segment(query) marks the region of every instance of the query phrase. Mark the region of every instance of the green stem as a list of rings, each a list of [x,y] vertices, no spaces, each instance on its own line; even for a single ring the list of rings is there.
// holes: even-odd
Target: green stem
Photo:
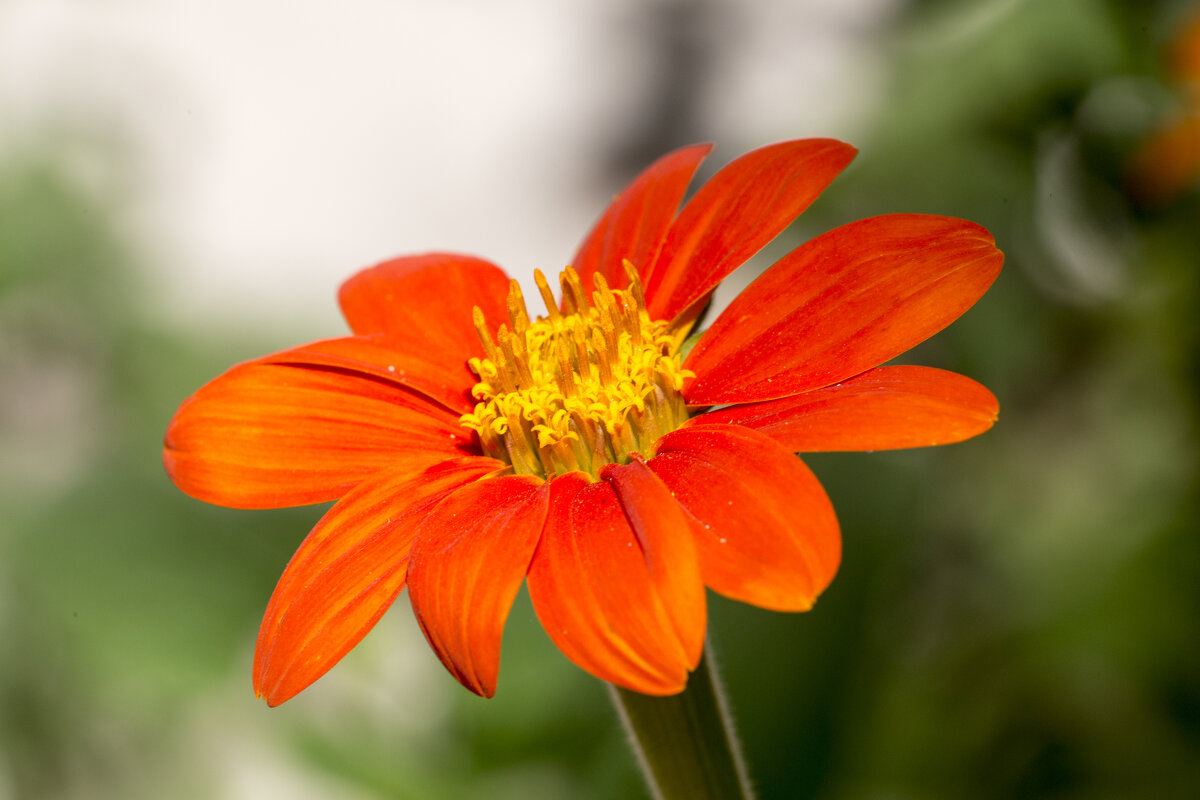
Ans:
[[[629,734],[631,742],[655,800],[752,800],[753,795],[746,777],[744,764],[715,670],[709,666],[710,656],[706,651],[683,692],[674,696],[654,697],[610,686],[612,697]]]

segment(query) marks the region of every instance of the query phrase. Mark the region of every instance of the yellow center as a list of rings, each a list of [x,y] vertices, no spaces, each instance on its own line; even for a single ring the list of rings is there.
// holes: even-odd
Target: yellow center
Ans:
[[[624,262],[630,288],[612,291],[601,274],[594,274],[595,290],[588,301],[577,272],[569,267],[560,275],[563,297],[561,312],[541,271],[534,273],[549,316],[530,321],[519,285],[512,281],[507,301],[509,324],[501,324],[493,342],[481,309],[475,307],[474,322],[487,357],[470,359],[470,367],[479,379],[472,392],[478,401],[472,413],[461,416],[461,423],[478,434],[485,453],[511,464],[516,473],[543,477],[581,469],[596,479],[605,463],[626,463],[633,451],[652,457],[652,445],[661,435],[678,427],[688,416],[680,389],[691,372],[681,369],[678,335],[668,335],[668,323],[648,318],[641,284],[633,265]]]

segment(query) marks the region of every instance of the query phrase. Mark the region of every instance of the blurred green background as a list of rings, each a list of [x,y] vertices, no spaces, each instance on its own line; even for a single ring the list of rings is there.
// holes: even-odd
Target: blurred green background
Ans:
[[[1001,421],[991,433],[962,445],[918,451],[808,457],[839,510],[846,550],[840,575],[811,614],[774,614],[711,597],[711,635],[761,798],[1187,798],[1200,796],[1200,502],[1196,416],[1200,398],[1200,195],[1196,187],[1153,199],[1135,191],[1126,167],[1141,143],[1197,99],[1166,67],[1171,44],[1195,3],[1070,0],[958,3],[900,3],[877,30],[885,85],[860,124],[858,160],[770,251],[776,255],[819,231],[867,215],[910,210],[967,217],[988,227],[1008,257],[999,282],[971,312],[903,360],[957,370],[985,383],[1001,398]],[[182,398],[232,363],[328,330],[189,329],[157,311],[150,249],[122,228],[121,171],[137,170],[138,155],[77,120],[0,153],[0,798],[627,798],[644,791],[603,687],[556,653],[522,595],[507,627],[499,694],[486,702],[459,688],[427,649],[402,598],[370,637],[315,687],[275,711],[252,698],[249,673],[256,625],[281,569],[321,509],[245,513],[207,506],[178,493],[163,474],[158,453],[165,424]],[[665,148],[710,136],[687,110],[689,69],[679,70],[680,50],[663,47],[655,84],[663,99],[614,141],[604,161],[614,186]],[[730,4],[653,3],[656,36],[671,37],[695,14],[737,9]],[[81,180],[70,161],[81,140],[110,154],[116,184]],[[825,130],[743,129],[748,146]],[[686,51],[693,64],[705,63],[703,39]],[[718,164],[740,151],[722,142]]]

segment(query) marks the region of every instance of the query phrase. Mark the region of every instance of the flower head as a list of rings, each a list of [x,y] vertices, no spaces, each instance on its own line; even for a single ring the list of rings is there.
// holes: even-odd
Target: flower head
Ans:
[[[1166,54],[1167,77],[1174,84],[1179,101],[1178,106],[1133,152],[1126,167],[1125,182],[1135,200],[1144,206],[1161,207],[1176,200],[1200,183],[1200,8],[1192,10],[1191,16],[1181,24],[1168,46]]]
[[[923,366],[878,366],[939,331],[973,304],[997,276],[1003,258],[985,229],[964,220],[920,215],[883,215],[843,226],[797,247],[750,285],[685,352],[684,344],[716,285],[785,228],[853,158],[854,148],[831,139],[783,142],[748,153],[722,169],[680,208],[687,187],[709,146],[684,147],[651,165],[607,209],[559,279],[559,294],[536,272],[546,314],[532,318],[518,284],[486,260],[441,253],[395,259],[360,272],[343,285],[339,300],[354,335],[309,344],[237,365],[185,400],[166,432],[166,470],[182,490],[204,501],[246,509],[335,501],[289,562],[264,615],[254,665],[254,689],[275,706],[319,678],[363,637],[407,585],[416,617],[438,657],[464,686],[486,697],[495,693],[503,622],[523,581],[547,634],[571,660],[601,679],[647,694],[678,693],[701,656],[706,624],[705,590],[775,610],[807,610],[832,579],[840,559],[839,527],[826,493],[795,452],[903,448],[961,441],[991,427],[998,407],[991,393],[967,377]]]

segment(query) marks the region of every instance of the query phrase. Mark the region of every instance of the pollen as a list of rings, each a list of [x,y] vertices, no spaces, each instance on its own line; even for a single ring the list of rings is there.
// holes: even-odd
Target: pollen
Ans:
[[[511,464],[515,473],[544,477],[579,470],[597,479],[601,468],[608,463],[626,463],[633,452],[649,455],[657,438],[679,426],[688,417],[681,391],[685,380],[694,374],[681,368],[678,337],[668,334],[668,322],[649,319],[640,278],[631,262],[625,261],[628,289],[613,290],[599,272],[593,276],[594,290],[589,297],[577,272],[569,266],[560,274],[561,306],[542,272],[535,270],[535,281],[547,309],[547,316],[531,320],[518,282],[512,281],[507,299],[508,320],[499,325],[494,337],[481,309],[474,308],[474,324],[486,356],[468,362],[479,381],[472,390],[477,403],[472,413],[461,416],[460,423],[477,434],[485,453]]]

